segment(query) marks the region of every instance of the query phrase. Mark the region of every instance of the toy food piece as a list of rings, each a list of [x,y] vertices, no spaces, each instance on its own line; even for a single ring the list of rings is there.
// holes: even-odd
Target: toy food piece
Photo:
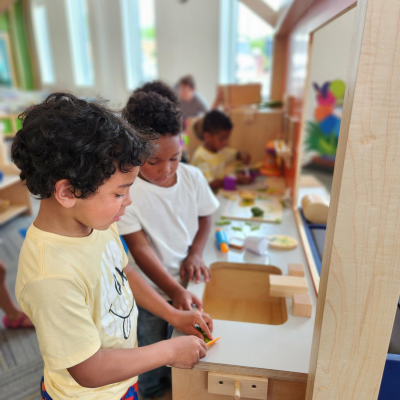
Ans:
[[[298,245],[298,241],[294,238],[286,235],[278,234],[268,235],[267,238],[269,243],[269,247],[272,248],[282,250],[290,250],[295,249]]]
[[[245,199],[241,201],[240,204],[241,207],[250,207],[254,205],[255,203],[255,201],[253,200],[245,200]]]
[[[243,201],[244,200],[254,201],[256,197],[256,194],[250,191],[244,190],[240,191],[239,190],[239,195]]]
[[[223,221],[219,221],[215,222],[215,225],[219,226],[223,226],[230,225],[231,223],[231,221],[227,220],[221,220]]]
[[[220,337],[218,337],[214,339],[213,340],[208,342],[208,344],[206,341],[206,345],[209,346],[213,345],[214,344],[219,340],[220,340]]]
[[[236,189],[236,177],[228,175],[224,177],[223,182],[223,186],[224,190],[231,191],[237,190]]]
[[[235,237],[231,237],[229,240],[229,246],[238,250],[243,250],[244,246],[244,239],[242,238]]]
[[[253,217],[260,217],[264,215],[264,210],[258,207],[252,207],[251,210]]]
[[[310,194],[303,197],[301,201],[303,212],[306,219],[312,223],[319,224],[326,224],[328,217],[329,205],[328,201],[321,196],[314,194]]]
[[[211,342],[211,341],[206,334],[199,325],[195,325],[195,329],[199,331],[203,336],[205,343],[207,343]]]

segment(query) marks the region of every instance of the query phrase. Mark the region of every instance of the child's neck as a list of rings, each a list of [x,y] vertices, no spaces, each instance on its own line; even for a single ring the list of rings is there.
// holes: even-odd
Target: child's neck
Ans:
[[[216,153],[219,151],[215,149],[212,145],[208,143],[204,143],[204,148],[208,150],[208,151],[212,153]]]
[[[161,187],[168,188],[174,186],[177,182],[177,174],[175,171],[175,173],[165,184],[161,185],[157,185],[156,183],[152,182],[147,179],[139,172],[138,176],[143,180],[153,185]]]
[[[33,224],[37,228],[43,231],[67,237],[86,237],[92,232],[92,228],[88,227],[71,217],[71,213],[70,210],[63,207],[56,201],[51,198],[42,200],[41,201],[39,212]]]

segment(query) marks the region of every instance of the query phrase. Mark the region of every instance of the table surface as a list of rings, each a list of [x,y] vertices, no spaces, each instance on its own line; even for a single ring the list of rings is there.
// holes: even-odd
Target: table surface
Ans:
[[[271,234],[283,234],[295,237],[300,244],[296,249],[288,251],[269,249],[267,255],[259,256],[248,251],[231,249],[227,254],[220,252],[216,246],[214,234],[214,224],[203,255],[205,263],[209,266],[215,262],[221,261],[239,263],[273,265],[280,268],[283,275],[288,275],[288,263],[300,263],[304,265],[313,309],[311,318],[296,317],[292,315],[292,299],[287,297],[286,302],[288,319],[283,325],[269,325],[250,323],[219,320],[214,320],[214,337],[221,336],[220,340],[208,349],[207,356],[200,361],[201,368],[206,368],[212,364],[220,364],[234,366],[256,368],[304,374],[308,374],[317,299],[291,207],[283,210],[283,219],[281,224],[262,223],[259,231],[251,231],[251,235],[264,236]],[[202,280],[199,284],[189,283],[188,289],[202,300],[205,284]],[[213,217],[213,224],[219,220],[228,200],[218,195],[221,205]],[[242,221],[232,221],[232,225],[225,227],[228,235],[232,232],[230,226],[242,226],[248,228]],[[323,188],[317,191],[313,188],[312,192],[316,192],[327,196],[327,192]],[[181,335],[181,333],[174,331],[173,337]]]

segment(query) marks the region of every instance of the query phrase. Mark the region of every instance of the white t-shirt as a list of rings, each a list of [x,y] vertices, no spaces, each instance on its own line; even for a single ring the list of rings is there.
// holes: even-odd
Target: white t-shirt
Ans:
[[[201,171],[195,167],[181,163],[177,170],[177,182],[172,187],[164,188],[148,182],[138,177],[130,189],[130,195],[132,199],[132,204],[126,208],[126,213],[118,223],[118,229],[121,236],[143,230],[146,234],[154,251],[166,269],[175,280],[180,281],[179,271],[182,261],[187,257],[188,251],[198,231],[198,217],[210,215],[217,210],[219,203],[209,186]],[[164,298],[168,299],[167,295],[146,277],[148,281]]]

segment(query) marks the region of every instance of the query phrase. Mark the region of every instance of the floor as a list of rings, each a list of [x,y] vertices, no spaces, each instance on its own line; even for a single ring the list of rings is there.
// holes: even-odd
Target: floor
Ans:
[[[1,320],[4,314],[0,309],[0,400],[41,400],[39,385],[43,370],[43,361],[39,349],[38,343],[34,329],[13,331],[4,329]],[[7,268],[6,282],[13,296],[16,277],[19,253],[23,242],[23,239],[19,232],[20,229],[28,228],[33,221],[34,215],[30,216],[21,216],[0,227],[0,258],[5,264]],[[32,203],[35,216],[39,207],[39,201],[33,199]]]
[[[4,314],[0,311],[0,400],[41,400],[39,385],[43,370],[43,362],[40,353],[37,338],[34,330],[29,330],[11,331],[4,329],[1,319]],[[28,228],[32,222],[39,208],[39,201],[32,199],[34,212],[32,216],[22,216],[13,220],[7,224],[0,227],[0,258],[7,266],[7,275],[6,279],[8,287],[10,288],[13,296],[17,270],[19,253],[23,242],[23,239],[18,230]],[[324,171],[320,172],[313,169],[304,169],[303,174],[312,174],[325,184],[330,193],[332,179],[332,174]]]

